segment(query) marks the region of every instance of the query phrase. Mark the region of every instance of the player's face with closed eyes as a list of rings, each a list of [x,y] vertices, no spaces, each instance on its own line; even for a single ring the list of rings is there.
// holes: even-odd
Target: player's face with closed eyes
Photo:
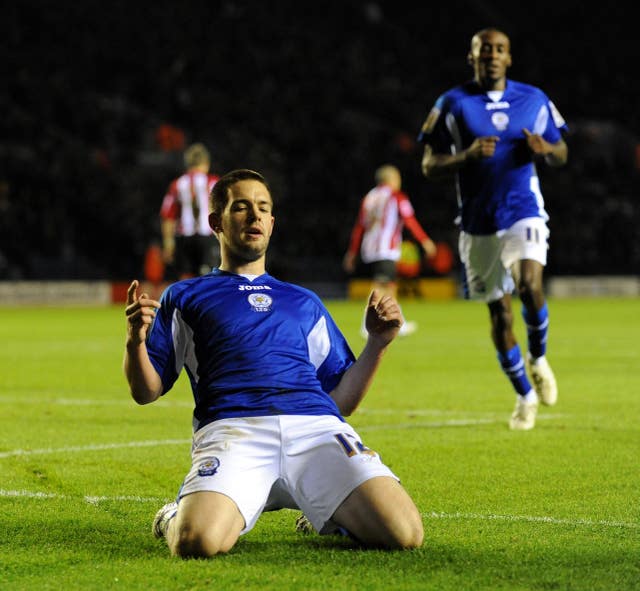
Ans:
[[[267,249],[274,224],[274,218],[272,214],[273,204],[271,196],[265,185],[256,180],[241,180],[229,187],[229,198],[220,218],[216,230],[220,241],[224,243],[234,255],[247,260],[253,260],[265,254]]]

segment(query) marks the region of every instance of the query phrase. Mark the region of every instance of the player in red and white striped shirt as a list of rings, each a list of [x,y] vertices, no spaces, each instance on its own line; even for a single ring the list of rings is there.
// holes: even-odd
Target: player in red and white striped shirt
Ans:
[[[219,244],[209,224],[208,218],[210,209],[209,202],[211,190],[219,177],[210,173],[210,153],[202,143],[192,144],[185,152],[184,157],[186,170],[184,174],[172,181],[163,200],[160,212],[162,233],[163,257],[166,264],[172,266],[179,279],[209,273],[219,260]]]
[[[382,165],[375,173],[376,186],[369,191],[362,199],[358,216],[352,230],[349,247],[343,261],[343,267],[349,274],[355,271],[358,254],[373,281],[373,287],[397,298],[397,263],[400,258],[403,233],[405,227],[421,245],[426,257],[431,258],[436,255],[436,246],[415,217],[414,209],[407,195],[401,191],[401,173],[394,165]],[[403,326],[404,332],[409,333],[415,331],[415,323],[406,322]]]

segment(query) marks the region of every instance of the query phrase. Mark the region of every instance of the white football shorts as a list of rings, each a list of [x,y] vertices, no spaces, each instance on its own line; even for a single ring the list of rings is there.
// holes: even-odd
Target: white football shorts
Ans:
[[[194,434],[192,450],[192,466],[181,487],[178,497],[201,491],[212,491],[224,494],[235,502],[245,521],[244,534],[251,530],[262,513],[283,508],[300,509],[318,532],[324,534],[336,531],[336,525],[329,520],[338,507],[355,488],[373,477],[385,476],[400,480],[383,462],[378,454],[365,446],[356,431],[348,424],[333,416],[277,415],[279,416],[220,419],[205,426]]]
[[[464,266],[469,299],[491,302],[500,299],[503,295],[512,293],[515,287],[510,269],[517,262],[524,259],[535,260],[546,266],[548,248],[549,230],[545,220],[539,216],[520,220],[509,228],[490,235],[473,235],[462,231],[459,236],[459,255]]]

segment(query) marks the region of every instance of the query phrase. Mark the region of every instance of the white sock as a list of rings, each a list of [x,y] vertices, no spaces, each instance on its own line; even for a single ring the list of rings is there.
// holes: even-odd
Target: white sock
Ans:
[[[529,360],[532,365],[536,365],[540,362],[545,360],[545,356],[543,355],[539,357],[535,358],[532,356],[530,352],[529,353],[528,351],[527,356]]]

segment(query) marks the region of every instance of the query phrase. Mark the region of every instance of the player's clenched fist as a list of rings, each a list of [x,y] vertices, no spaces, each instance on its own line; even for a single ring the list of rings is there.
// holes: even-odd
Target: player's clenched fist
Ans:
[[[127,319],[127,332],[129,341],[134,344],[138,344],[144,342],[146,338],[148,330],[155,317],[156,309],[160,308],[160,304],[157,300],[151,299],[146,293],[142,293],[138,298],[137,291],[139,284],[138,280],[133,280],[127,291],[127,299],[125,312]]]
[[[473,159],[491,158],[495,153],[496,145],[500,138],[497,136],[486,136],[475,138],[472,144],[467,150],[468,156]]]

